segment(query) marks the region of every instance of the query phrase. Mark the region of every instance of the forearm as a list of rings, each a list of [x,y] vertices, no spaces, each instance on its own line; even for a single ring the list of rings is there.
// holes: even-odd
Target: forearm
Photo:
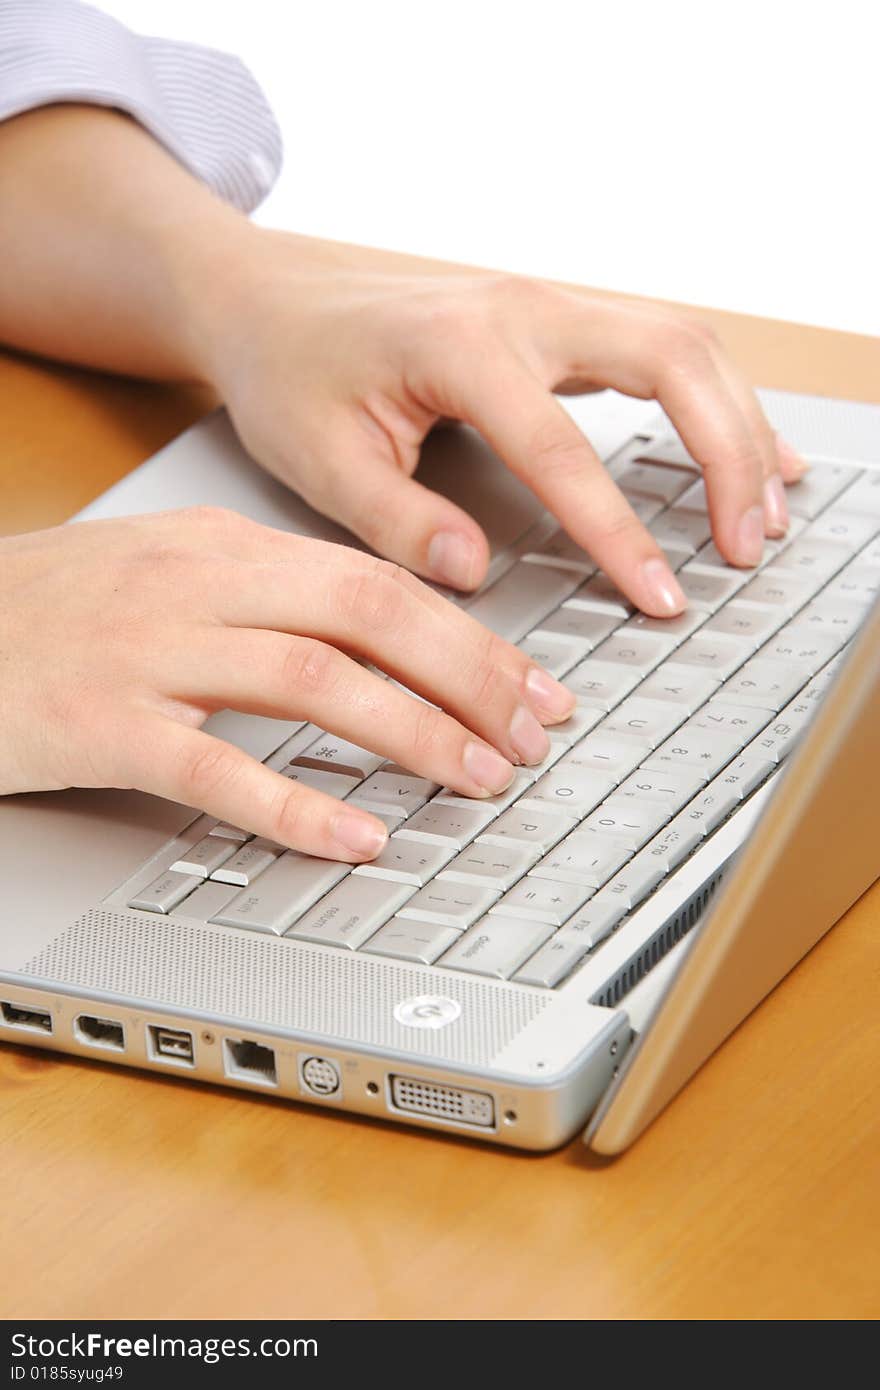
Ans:
[[[205,376],[197,326],[198,306],[251,255],[258,233],[241,213],[226,205],[135,122],[122,114],[89,106],[61,105],[41,108],[0,125],[0,340],[22,349],[99,368],[159,378],[201,379]]]

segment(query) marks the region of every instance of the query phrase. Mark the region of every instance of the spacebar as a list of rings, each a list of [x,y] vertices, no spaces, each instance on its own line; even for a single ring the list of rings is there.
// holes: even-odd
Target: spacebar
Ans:
[[[530,563],[519,561],[467,608],[469,614],[498,635],[512,642],[518,641],[534,628],[538,623],[575,591],[583,581],[583,575]]]
[[[243,928],[281,935],[307,910],[349,872],[351,865],[311,857],[288,851],[251,884],[236,895],[211,921],[216,924]]]

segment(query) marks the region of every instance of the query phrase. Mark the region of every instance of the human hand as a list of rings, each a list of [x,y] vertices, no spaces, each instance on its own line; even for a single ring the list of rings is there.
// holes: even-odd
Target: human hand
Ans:
[[[199,728],[210,713],[223,707],[286,719],[305,719],[467,795],[488,796],[510,784],[514,762],[537,763],[549,746],[541,724],[563,720],[573,708],[573,696],[521,654],[400,568],[353,550],[279,532],[220,509],[209,508],[73,525],[0,541],[0,652],[7,655],[0,695],[0,793],[73,786],[133,787],[175,799],[307,853],[348,860],[371,859],[386,841],[386,827],[374,817],[284,777]],[[364,658],[425,697],[423,702],[358,663]]]
[[[245,445],[257,459],[324,513],[345,525],[379,553],[422,574],[463,590],[478,586],[486,572],[489,544],[477,523],[453,503],[413,479],[423,439],[440,418],[448,417],[472,423],[628,596],[650,615],[667,616],[684,608],[685,599],[657,544],[635,515],[584,436],[552,393],[610,386],[639,398],[657,397],[705,473],[713,532],[720,550],[733,564],[752,566],[760,560],[764,535],[783,535],[788,522],[783,483],[801,477],[805,465],[773,433],[754,395],[707,327],[649,303],[580,294],[540,281],[452,267],[249,228],[223,274],[192,300],[194,356],[225,401]]]

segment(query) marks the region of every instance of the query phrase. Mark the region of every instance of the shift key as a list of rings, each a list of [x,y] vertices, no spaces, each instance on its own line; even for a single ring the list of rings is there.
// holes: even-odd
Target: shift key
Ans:
[[[291,851],[284,854],[253,883],[236,895],[224,909],[211,919],[212,923],[281,935],[320,898],[338,883],[350,870],[350,865],[308,856]]]

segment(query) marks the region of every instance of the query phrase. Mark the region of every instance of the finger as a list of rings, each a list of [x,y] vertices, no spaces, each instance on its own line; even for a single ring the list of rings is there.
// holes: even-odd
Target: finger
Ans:
[[[302,853],[357,863],[375,857],[387,841],[387,829],[376,817],[273,772],[234,746],[205,733],[160,716],[152,716],[133,735],[127,757],[135,764],[132,784],[145,791],[189,805]]]
[[[491,361],[490,371],[482,363],[463,366],[457,389],[464,418],[474,425],[514,471],[561,521],[571,536],[584,547],[622,590],[647,614],[666,617],[684,610],[686,600],[658,544],[637,517],[607,473],[594,450],[559,402],[517,358],[500,348],[485,357]]]
[[[468,591],[477,587],[485,577],[491,549],[479,524],[455,503],[412,478],[391,454],[391,441],[386,450],[354,432],[342,438],[336,450],[327,450],[332,463],[310,471],[300,482],[300,489],[312,505],[353,532],[380,555],[452,588]]]
[[[218,594],[215,611],[226,622],[241,628],[259,628],[315,638],[367,659],[408,687],[451,712],[510,757],[531,763],[546,754],[546,741],[531,715],[549,724],[568,717],[575,703],[570,691],[529,660],[525,654],[493,634],[466,613],[432,594],[430,604],[421,600],[430,590],[405,570],[372,557],[359,557],[353,565],[332,554],[295,565],[236,565],[232,574],[225,563],[222,576],[211,586]]]
[[[734,363],[719,346],[714,352],[716,364],[758,445],[763,467],[763,495],[765,534],[773,539],[783,536],[788,529],[789,516],[784,487],[785,481],[796,481],[806,471],[803,463],[788,445],[780,449],[778,438],[769,423],[752,388]]]
[[[190,665],[178,679],[176,694],[197,704],[222,706],[271,717],[306,719],[423,776],[473,797],[493,796],[509,786],[515,773],[510,761],[451,716],[361,666],[331,646],[312,639],[278,633],[234,628],[207,634],[189,650]],[[547,753],[547,739],[536,720],[532,722],[539,738],[527,761],[538,762]]]
[[[761,445],[717,364],[715,337],[706,326],[663,310],[617,301],[591,300],[587,306],[581,296],[563,294],[549,302],[542,321],[547,339],[552,327],[556,344],[553,364],[561,376],[589,376],[597,382],[645,398],[656,397],[672,420],[689,451],[704,470],[713,530],[719,549],[732,563],[750,566],[760,562],[764,533],[763,463]],[[539,343],[543,356],[548,356],[549,345]]]

